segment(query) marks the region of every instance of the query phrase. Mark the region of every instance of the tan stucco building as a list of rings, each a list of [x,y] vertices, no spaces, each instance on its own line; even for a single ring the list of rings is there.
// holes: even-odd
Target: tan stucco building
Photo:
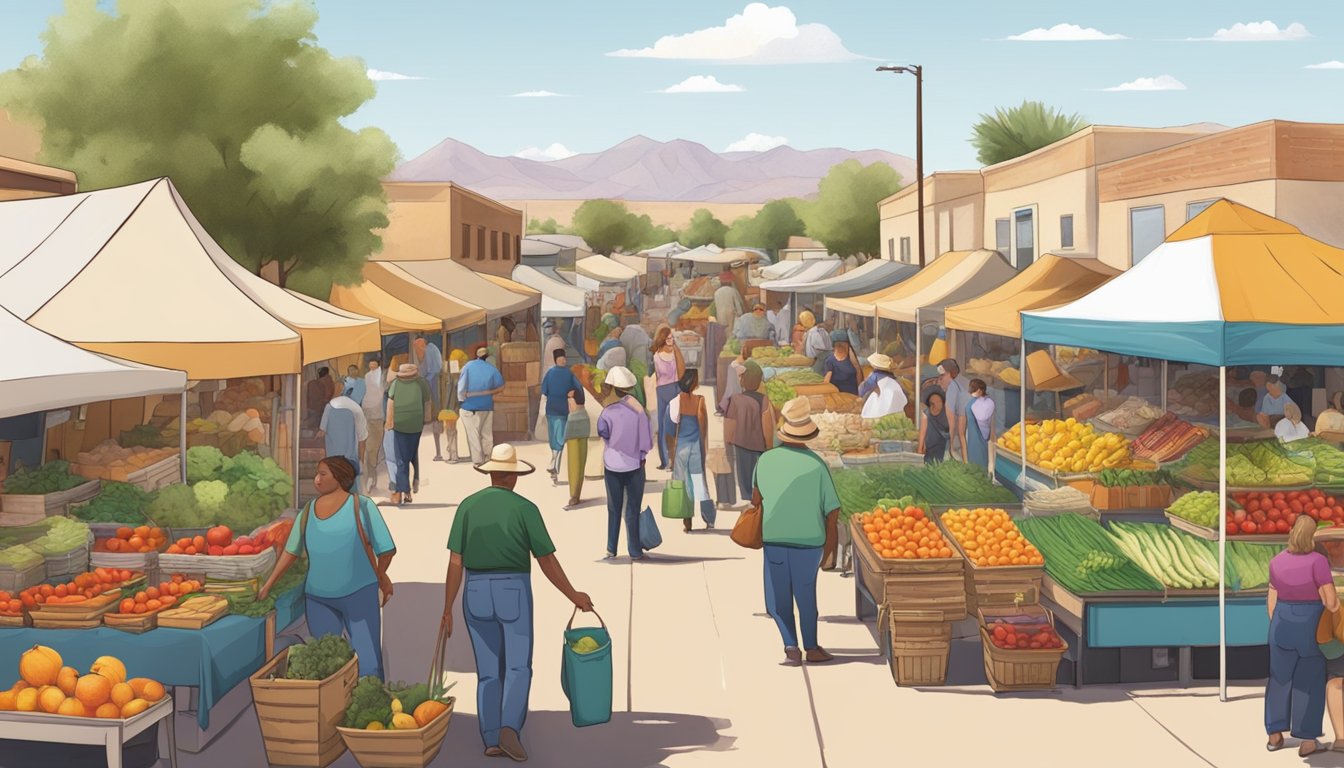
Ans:
[[[939,254],[961,250],[975,250],[983,247],[984,187],[981,172],[977,171],[936,172],[924,178],[925,228],[925,249],[926,263],[933,261]],[[879,202],[881,258],[908,263],[918,263],[919,257],[917,187],[912,184]]]
[[[384,247],[378,258],[389,261],[419,261],[449,258],[475,271],[508,278],[518,263],[524,226],[522,212],[450,182],[385,182],[384,187],[389,199],[389,227],[382,232]]]
[[[0,201],[32,198],[73,193],[77,191],[77,176],[71,171],[38,164],[37,159],[41,143],[41,135],[26,124],[13,122],[4,110],[0,110]]]

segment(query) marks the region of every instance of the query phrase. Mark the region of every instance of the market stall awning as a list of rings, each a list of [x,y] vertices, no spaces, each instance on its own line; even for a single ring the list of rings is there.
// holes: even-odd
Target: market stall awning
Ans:
[[[361,284],[348,287],[333,284],[329,300],[331,304],[351,312],[378,318],[381,334],[386,335],[410,332],[430,332],[442,330],[443,324],[440,319],[424,312],[390,294],[372,281],[367,280]]]
[[[518,265],[513,272],[514,281],[540,291],[542,295],[541,311],[542,317],[580,317],[584,315],[587,298],[585,291],[556,277],[549,276],[541,270],[525,265]]]
[[[761,276],[767,280],[783,280],[797,274],[811,265],[811,262],[799,260],[788,260],[762,267],[760,271]]]
[[[945,321],[948,328],[1018,338],[1021,332],[1021,312],[1055,307],[1065,304],[1085,295],[1117,275],[1118,271],[1094,259],[1070,258],[1047,254],[1001,286],[968,301],[946,307]]]
[[[883,289],[897,284],[918,273],[919,269],[916,265],[884,259],[876,259],[867,262],[853,269],[816,282],[809,287],[798,291],[829,296],[843,296],[852,295],[872,289]]]
[[[1014,269],[997,251],[983,250],[945,253],[934,261],[934,265],[946,262],[936,275],[930,275],[931,264],[915,276],[897,285],[893,291],[874,304],[878,318],[915,323],[917,312],[924,309],[939,313],[946,305],[959,303],[980,295],[1004,283],[1017,273]]]
[[[387,267],[389,271],[402,271],[438,291],[484,309],[487,317],[492,320],[524,310],[540,303],[540,294],[525,295],[501,286],[485,278],[468,268],[447,259],[428,261],[394,262],[375,262]]]
[[[786,278],[782,279],[765,281],[758,286],[763,290],[774,292],[790,293],[811,292],[815,284],[830,277],[839,271],[843,266],[843,262],[838,259],[821,260],[804,262],[805,268]]]
[[[1222,199],[1177,230],[1165,242],[1129,270],[1076,301],[1057,308],[1023,314],[1023,334],[1030,341],[1083,347],[1125,354],[1218,366],[1274,364],[1344,365],[1344,251],[1304,235],[1296,227],[1242,205]]]
[[[402,269],[404,263],[378,262],[366,262],[363,272],[366,283],[371,282],[401,301],[429,315],[439,318],[444,329],[451,332],[485,322],[486,311],[481,307],[440,290],[419,279]]]
[[[5,354],[0,357],[0,418],[39,412],[96,401],[183,392],[187,381],[185,373],[142,365],[97,354],[67,343],[25,323],[4,309],[0,309],[0,336]]]
[[[727,266],[737,262],[746,261],[755,261],[758,257],[754,253],[733,249],[725,250],[713,244],[709,244],[700,247],[670,255],[669,258],[673,261],[687,261],[699,264]]]
[[[578,274],[601,283],[612,284],[626,283],[637,279],[640,273],[604,255],[594,255],[578,260],[575,265],[575,270]]]
[[[639,275],[643,275],[652,272],[657,271],[657,267],[651,264],[650,259],[655,259],[660,257],[652,256],[621,254],[613,254],[610,258],[622,265],[634,271]]]
[[[639,257],[658,259],[664,259],[677,256],[677,255],[690,249],[682,245],[678,242],[670,242],[659,246],[639,251],[637,255]]]
[[[302,361],[301,336],[267,311],[222,270],[191,223],[188,212],[167,177],[128,186],[69,195],[0,203],[0,305],[35,327],[88,350],[149,365],[185,371],[191,380],[214,379],[300,372]]]

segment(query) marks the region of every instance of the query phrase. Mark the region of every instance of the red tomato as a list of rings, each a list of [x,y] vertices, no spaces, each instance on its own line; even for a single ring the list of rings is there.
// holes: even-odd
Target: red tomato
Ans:
[[[1240,525],[1236,522],[1229,520],[1226,525],[1226,531],[1227,535],[1236,535],[1240,533]]]
[[[1282,519],[1285,513],[1277,509],[1270,509],[1267,515],[1267,519],[1276,521]]]
[[[1326,507],[1319,511],[1317,518],[1320,520],[1332,520],[1335,518],[1334,509],[1330,507]]]
[[[1287,521],[1283,520],[1279,520],[1276,524],[1276,529],[1278,533],[1288,533],[1291,527]]]
[[[1332,502],[1331,510],[1332,509],[1334,518],[1339,519],[1344,519],[1344,508],[1337,502]]]
[[[1247,516],[1246,510],[1237,510],[1232,514],[1232,519],[1239,524],[1245,520]]]
[[[1294,499],[1289,502],[1288,506],[1291,511],[1301,514],[1306,509],[1300,500]]]
[[[1257,527],[1256,523],[1248,520],[1241,524],[1241,532],[1244,534],[1255,534],[1257,531]]]
[[[1265,522],[1267,519],[1267,514],[1263,511],[1258,511],[1251,515],[1251,520],[1257,524]]]
[[[1241,502],[1247,512],[1253,512],[1258,510],[1262,507],[1258,499],[1252,499],[1247,501]]]

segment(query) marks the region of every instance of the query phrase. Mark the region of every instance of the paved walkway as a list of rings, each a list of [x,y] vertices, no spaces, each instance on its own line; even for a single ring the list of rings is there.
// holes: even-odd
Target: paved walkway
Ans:
[[[607,516],[600,482],[587,481],[582,508],[565,512],[566,486],[553,487],[544,470],[521,480],[518,490],[539,503],[558,548],[558,556],[577,589],[588,592],[615,639],[615,716],[607,726],[573,729],[559,682],[562,631],[571,614],[566,602],[534,568],[536,646],[530,716],[523,737],[536,766],[603,768],[764,766],[855,768],[886,765],[1132,766],[1137,762],[1168,768],[1300,764],[1293,750],[1270,755],[1263,750],[1261,689],[1235,688],[1229,703],[1219,703],[1214,687],[1179,690],[1096,687],[998,697],[984,685],[920,690],[895,687],[868,627],[853,620],[853,580],[826,572],[820,581],[821,642],[839,657],[830,666],[781,667],[782,647],[773,622],[763,614],[761,554],[737,548],[725,535],[737,515],[720,513],[719,530],[686,535],[670,520],[663,524],[665,543],[648,561],[602,560]],[[425,677],[442,607],[447,538],[456,500],[486,484],[468,465],[424,461],[425,478],[415,506],[383,509],[399,548],[391,571],[398,588],[384,615],[389,676],[417,680]],[[474,665],[459,602],[457,628],[450,642],[448,668],[457,676],[457,709],[436,767],[502,765],[483,756],[475,718]],[[254,716],[246,711],[207,752],[180,760],[183,768],[263,765],[264,757]],[[549,450],[543,443],[520,446],[522,457],[544,468]],[[655,506],[665,473],[654,472],[645,503]],[[1344,754],[1310,760],[1311,765],[1344,765]],[[334,765],[351,768],[357,764],[348,754]]]

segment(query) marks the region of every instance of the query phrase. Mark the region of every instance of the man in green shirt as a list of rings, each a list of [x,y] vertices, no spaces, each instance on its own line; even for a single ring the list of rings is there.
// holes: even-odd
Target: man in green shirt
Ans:
[[[446,579],[445,604],[442,621],[450,637],[453,626],[453,606],[465,577],[466,591],[463,610],[474,653],[478,677],[477,698],[479,726],[488,757],[507,756],[518,762],[528,758],[519,737],[526,718],[532,673],[533,609],[530,573],[531,557],[535,557],[547,579],[581,611],[593,611],[592,601],[587,594],[573,589],[555,555],[555,549],[537,506],[514,491],[518,478],[534,471],[534,466],[518,459],[513,445],[495,445],[488,461],[476,466],[477,471],[491,475],[491,486],[464,499],[458,507],[447,546],[452,553]]]
[[[419,474],[418,448],[424,425],[430,422],[432,401],[430,391],[416,364],[403,364],[398,368],[396,380],[389,386],[386,395],[391,404],[390,414],[394,436],[395,461],[397,470],[392,484],[393,492],[391,504],[411,503],[413,490],[410,478],[410,466],[415,464],[417,479]]]
[[[834,556],[837,540],[837,525],[840,503],[829,469],[821,458],[804,445],[820,432],[812,419],[807,397],[798,397],[781,407],[780,445],[762,454],[757,464],[753,480],[755,503],[761,504],[767,610],[775,620],[784,642],[786,662],[797,665],[802,659],[793,609],[795,601],[808,663],[824,663],[834,658],[817,643],[818,607],[816,593],[818,572],[823,559]]]

